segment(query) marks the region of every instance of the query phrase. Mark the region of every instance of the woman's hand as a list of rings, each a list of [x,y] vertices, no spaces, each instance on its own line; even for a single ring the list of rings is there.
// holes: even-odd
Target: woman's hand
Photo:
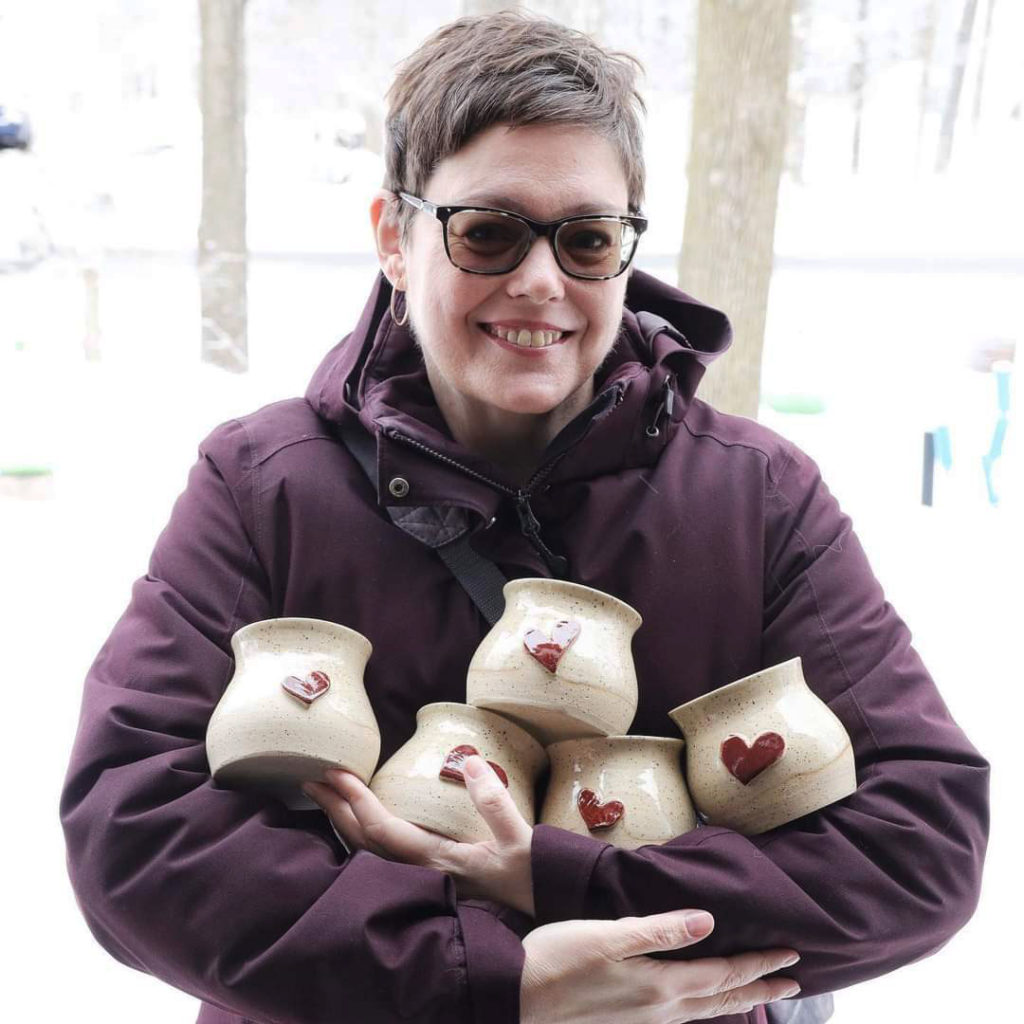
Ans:
[[[326,812],[339,835],[350,851],[367,850],[387,859],[436,869],[453,876],[459,897],[494,900],[533,916],[534,910],[530,853],[533,830],[519,811],[503,784],[483,758],[471,755],[465,762],[462,769],[470,798],[495,838],[474,844],[456,842],[392,815],[357,777],[342,770],[329,770],[326,784],[308,783],[302,789]]]
[[[791,950],[770,950],[681,962],[649,958],[646,954],[693,945],[711,932],[714,922],[709,913],[685,910],[640,917],[593,921],[575,920],[541,926],[522,939],[526,954],[520,986],[520,1018],[523,1024],[663,1024],[675,1024],[745,1012],[757,1005],[797,994],[800,986],[788,979],[763,977],[795,962],[799,957]]]

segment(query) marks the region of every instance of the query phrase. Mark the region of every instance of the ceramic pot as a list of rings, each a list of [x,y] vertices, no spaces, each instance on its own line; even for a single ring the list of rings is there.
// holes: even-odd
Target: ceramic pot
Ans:
[[[762,833],[840,800],[856,790],[854,757],[847,733],[834,713],[807,687],[798,657],[722,687],[668,712],[687,740],[686,775],[692,799],[709,824],[725,826],[747,835]]]
[[[363,672],[373,647],[363,635],[337,623],[307,618],[279,618],[252,623],[234,633],[231,643],[235,658],[235,672],[209,722],[206,740],[210,768],[217,782],[229,786],[260,788],[285,800],[290,806],[313,806],[299,791],[301,782],[321,780],[327,768],[346,768],[368,783],[380,754],[380,733],[363,684]]]
[[[696,827],[698,820],[684,781],[680,760],[684,746],[681,740],[659,737],[619,736],[561,741],[547,748],[551,769],[540,821],[583,835],[589,835],[625,849],[634,849],[647,844],[661,844]]]
[[[417,731],[375,774],[369,786],[386,808],[399,817],[460,842],[477,842],[494,838],[474,806],[466,788],[461,769],[465,758],[476,752],[490,762],[508,785],[508,790],[521,814],[531,824],[535,822],[534,790],[538,777],[548,763],[543,748],[527,732],[500,716],[462,704],[436,703],[423,706],[417,714]]]
[[[627,733],[637,708],[637,682],[631,650],[631,638],[642,621],[639,613],[622,601],[594,589],[564,581],[528,578],[511,581],[504,586],[505,612],[479,645],[470,663],[467,678],[467,703],[496,712],[522,725],[545,746],[564,739]]]

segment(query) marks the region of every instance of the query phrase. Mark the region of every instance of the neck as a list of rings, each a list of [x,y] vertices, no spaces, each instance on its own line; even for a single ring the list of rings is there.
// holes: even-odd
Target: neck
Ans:
[[[476,400],[453,391],[427,364],[428,376],[438,405],[454,439],[467,450],[492,462],[520,486],[526,483],[541,465],[544,453],[551,442],[564,427],[589,404],[593,397],[593,381],[589,380],[555,408],[546,413],[535,414],[511,412]]]

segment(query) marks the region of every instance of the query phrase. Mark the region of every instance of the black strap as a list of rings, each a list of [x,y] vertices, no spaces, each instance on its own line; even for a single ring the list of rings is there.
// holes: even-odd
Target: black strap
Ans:
[[[468,531],[464,531],[459,536],[435,549],[448,568],[467,592],[488,623],[493,626],[503,615],[505,602],[502,588],[507,581],[497,565],[477,552],[470,544]],[[342,424],[340,430],[342,440],[359,464],[377,493],[376,442],[366,431],[348,424]]]

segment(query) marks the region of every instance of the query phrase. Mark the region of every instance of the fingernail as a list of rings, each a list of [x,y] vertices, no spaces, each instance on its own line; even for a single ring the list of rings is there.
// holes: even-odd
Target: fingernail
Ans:
[[[785,989],[783,991],[776,999],[788,999],[793,997],[800,993],[801,989],[800,985],[796,983],[792,983],[792,985]]]
[[[486,768],[483,759],[477,756],[471,756],[464,762],[463,769],[464,774],[474,779],[480,778],[485,774]]]
[[[792,953],[780,963],[780,969],[794,965],[800,961],[800,955],[796,953]]]
[[[684,922],[690,935],[696,938],[701,938],[709,934],[712,930],[714,926],[714,920],[711,914],[703,911],[691,911],[684,914]]]

